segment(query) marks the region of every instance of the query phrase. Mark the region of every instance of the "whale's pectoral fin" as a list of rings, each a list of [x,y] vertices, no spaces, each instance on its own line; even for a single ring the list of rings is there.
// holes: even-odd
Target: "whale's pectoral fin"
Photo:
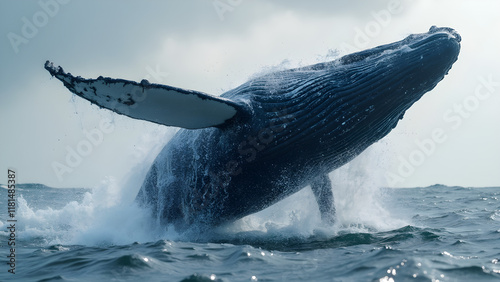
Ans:
[[[311,188],[314,194],[320,210],[322,220],[329,223],[333,223],[334,221],[335,211],[334,200],[331,183],[330,179],[327,174],[320,176],[314,180],[311,184]]]
[[[140,83],[125,80],[100,77],[96,79],[86,79],[79,77],[75,77],[69,73],[65,73],[61,67],[56,67],[51,63],[47,61],[44,66],[51,74],[64,83],[69,90],[79,96],[99,106],[130,117],[169,126],[176,126],[191,129],[196,129],[210,127],[222,127],[236,116],[238,112],[243,111],[241,106],[230,100],[213,96],[200,92],[182,89],[164,85],[152,84],[145,80]]]

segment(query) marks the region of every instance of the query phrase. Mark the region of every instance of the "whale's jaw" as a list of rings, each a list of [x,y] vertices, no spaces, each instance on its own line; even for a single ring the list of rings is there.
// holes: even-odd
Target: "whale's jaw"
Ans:
[[[330,171],[344,164],[375,142],[387,135],[397,124],[407,110],[427,92],[434,88],[446,75],[458,57],[461,37],[453,29],[432,27],[428,33],[411,35],[400,41],[345,56],[331,62],[283,71],[255,79],[242,86],[236,94],[231,92],[226,94],[232,99],[239,93],[252,93],[251,99],[255,103],[259,116],[264,115],[267,121],[271,120],[274,127],[284,127],[273,135],[276,146],[268,146],[263,157],[275,158],[279,157],[284,158],[292,152],[302,152],[310,160],[305,166],[314,166],[321,164],[325,171]],[[286,119],[276,119],[285,115]]]

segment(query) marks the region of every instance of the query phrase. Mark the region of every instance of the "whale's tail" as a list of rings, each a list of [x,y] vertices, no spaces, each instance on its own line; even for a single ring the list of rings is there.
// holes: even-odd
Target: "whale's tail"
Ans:
[[[45,69],[62,82],[73,93],[101,107],[129,117],[169,126],[175,126],[190,129],[197,129],[209,127],[222,127],[230,122],[237,114],[241,110],[241,106],[230,100],[195,91],[182,89],[170,86],[150,83],[145,79],[139,83],[121,79],[114,79],[100,76],[96,79],[85,79],[81,77],[76,77],[66,72],[60,67],[55,67],[49,60],[45,64]]]

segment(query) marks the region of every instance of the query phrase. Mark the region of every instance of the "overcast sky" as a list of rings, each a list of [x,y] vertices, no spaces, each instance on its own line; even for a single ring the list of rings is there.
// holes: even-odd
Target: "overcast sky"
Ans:
[[[301,66],[332,59],[342,54],[400,40],[409,34],[426,32],[432,25],[453,27],[462,35],[462,49],[458,60],[443,81],[411,108],[394,131],[362,157],[369,171],[372,167],[387,181],[384,185],[402,187],[426,186],[438,183],[465,186],[500,186],[500,54],[500,40],[498,36],[500,1],[298,1],[221,0],[191,1],[106,1],[71,0],[9,1],[1,0],[0,5],[1,35],[0,118],[0,183],[6,183],[8,167],[17,170],[18,182],[36,182],[56,187],[94,187],[108,177],[122,180],[139,161],[172,134],[172,129],[115,115],[72,95],[60,82],[52,78],[43,68],[44,60],[50,60],[75,75],[92,78],[100,75],[139,81],[145,77],[150,81],[219,95],[244,82],[253,75],[270,69]]]

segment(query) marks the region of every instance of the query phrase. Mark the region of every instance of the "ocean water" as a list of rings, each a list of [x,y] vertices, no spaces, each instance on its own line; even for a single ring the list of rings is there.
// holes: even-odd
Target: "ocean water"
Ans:
[[[158,226],[147,213],[128,201],[121,203],[119,199],[119,188],[110,184],[98,189],[55,189],[35,184],[18,186],[16,214],[16,257],[15,274],[9,273],[7,241],[10,235],[7,219],[7,191],[0,188],[1,223],[0,242],[3,262],[0,267],[0,281],[140,281],[251,281],[500,281],[500,188],[470,188],[436,185],[424,188],[402,189],[378,188],[354,183],[349,189],[336,189],[337,223],[326,227],[321,221],[311,192],[308,188],[264,211],[214,230],[209,234],[179,234],[171,229]]]

